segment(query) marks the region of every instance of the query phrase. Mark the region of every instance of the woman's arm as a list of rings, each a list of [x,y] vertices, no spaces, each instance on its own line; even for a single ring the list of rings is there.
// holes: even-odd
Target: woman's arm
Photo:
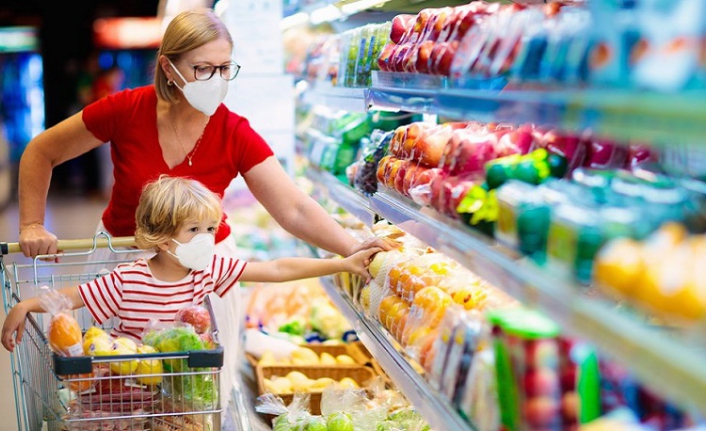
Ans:
[[[2,344],[8,351],[12,352],[16,344],[21,342],[23,336],[25,323],[27,314],[31,312],[45,312],[39,297],[34,297],[22,301],[13,307],[7,315],[2,328],[1,335]],[[59,290],[58,293],[68,298],[70,306],[72,310],[84,306],[84,304],[77,287],[70,287]],[[11,337],[16,333],[15,340]]]
[[[283,258],[265,262],[248,262],[239,280],[247,282],[280,282],[319,277],[342,272],[348,272],[358,274],[369,280],[370,276],[367,270],[372,255],[380,251],[380,248],[371,248],[357,252],[346,258],[319,259],[313,258]]]
[[[41,133],[31,140],[21,157],[19,169],[19,241],[23,254],[27,257],[33,257],[42,254],[52,254],[57,252],[57,239],[55,235],[47,230],[43,225],[46,207],[46,201],[51,179],[52,169],[62,163],[101,145],[101,141],[96,138],[85,128],[80,112]]]
[[[348,233],[313,199],[297,187],[273,155],[245,173],[244,178],[249,188],[255,197],[285,230],[300,239],[330,252],[344,256],[348,256],[359,250],[374,247],[389,250],[393,247],[378,238],[373,238],[362,243]]]

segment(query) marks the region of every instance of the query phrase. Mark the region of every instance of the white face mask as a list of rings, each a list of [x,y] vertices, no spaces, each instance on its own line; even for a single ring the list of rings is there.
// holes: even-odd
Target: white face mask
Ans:
[[[207,233],[202,233],[194,236],[190,241],[183,244],[174,239],[171,239],[178,245],[173,253],[168,250],[168,253],[176,257],[180,264],[185,267],[194,270],[204,270],[212,260],[215,250],[215,235]]]
[[[228,89],[228,82],[221,78],[216,74],[206,81],[197,81],[187,82],[170,60],[168,60],[170,64],[179,76],[185,83],[183,88],[179,87],[175,82],[176,87],[180,89],[191,106],[209,116],[213,115],[226,96]]]

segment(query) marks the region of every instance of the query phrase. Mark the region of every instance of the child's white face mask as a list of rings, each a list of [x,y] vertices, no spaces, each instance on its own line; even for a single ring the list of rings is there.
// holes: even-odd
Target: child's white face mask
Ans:
[[[172,239],[177,245],[174,253],[168,250],[169,253],[176,257],[180,264],[185,267],[194,270],[204,270],[212,260],[215,250],[215,235],[208,233],[201,233],[194,236],[189,242],[183,243],[179,243],[176,239]]]

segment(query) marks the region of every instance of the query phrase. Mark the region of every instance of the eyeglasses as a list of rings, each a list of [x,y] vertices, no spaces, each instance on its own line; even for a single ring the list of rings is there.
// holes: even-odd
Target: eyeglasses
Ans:
[[[221,78],[227,81],[230,81],[236,78],[240,70],[241,66],[234,62],[228,64],[219,66],[215,66],[206,64],[196,65],[192,65],[195,80],[206,81],[211,79],[218,69]]]

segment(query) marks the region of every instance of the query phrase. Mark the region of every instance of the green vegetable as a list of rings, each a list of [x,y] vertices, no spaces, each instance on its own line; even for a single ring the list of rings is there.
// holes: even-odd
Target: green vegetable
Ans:
[[[330,414],[327,418],[327,431],[354,431],[353,422],[351,416],[347,413],[341,412]]]
[[[312,416],[309,420],[305,428],[305,431],[327,431],[327,425],[326,421],[323,417],[319,416]]]
[[[296,318],[280,326],[277,331],[281,332],[286,333],[294,335],[300,335],[300,336],[304,334],[306,330],[306,323],[303,319],[294,317]]]

